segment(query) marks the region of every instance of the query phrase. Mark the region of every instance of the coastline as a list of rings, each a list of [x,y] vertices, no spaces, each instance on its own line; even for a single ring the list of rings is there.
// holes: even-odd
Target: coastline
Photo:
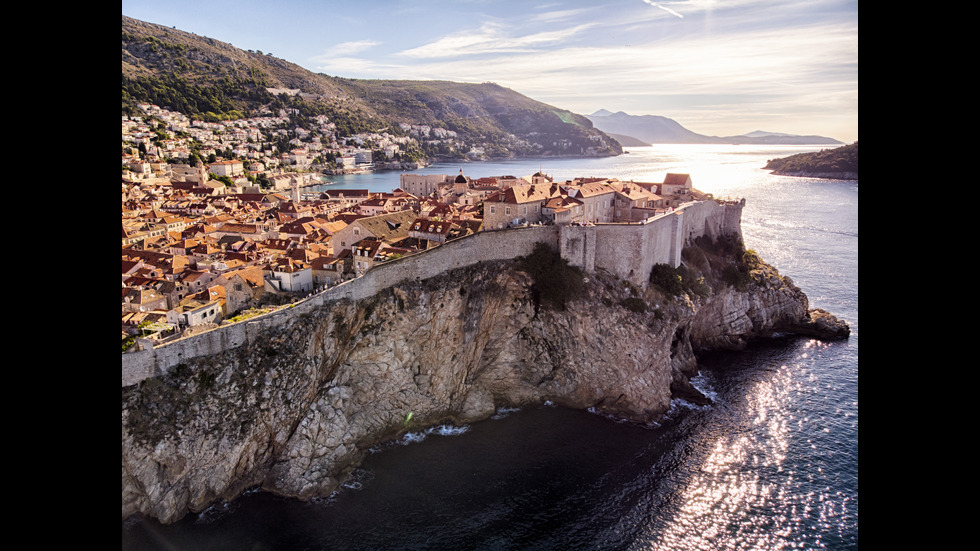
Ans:
[[[769,173],[778,176],[810,178],[827,179],[854,181],[858,180],[858,172],[819,172],[797,171],[782,171],[774,170]]]

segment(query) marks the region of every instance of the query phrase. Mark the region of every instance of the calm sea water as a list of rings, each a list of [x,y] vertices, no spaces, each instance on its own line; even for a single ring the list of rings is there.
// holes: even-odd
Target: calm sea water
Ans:
[[[811,307],[823,307],[849,323],[852,333],[848,341],[827,343],[799,337],[782,337],[738,353],[714,353],[699,359],[701,374],[693,382],[716,402],[704,408],[677,401],[660,426],[644,428],[589,413],[548,406],[501,412],[494,419],[461,427],[439,427],[375,450],[335,496],[307,503],[254,493],[165,527],[152,520],[122,522],[123,550],[581,550],[703,550],[858,549],[858,182],[776,177],[761,169],[767,160],[822,147],[665,145],[630,149],[630,154],[608,159],[526,161],[432,165],[418,173],[464,174],[471,177],[530,174],[540,170],[562,180],[582,175],[661,182],[667,172],[690,173],[697,188],[720,197],[746,197],[742,228],[746,244],[807,292]],[[398,173],[332,177],[334,188],[390,190],[398,186]]]

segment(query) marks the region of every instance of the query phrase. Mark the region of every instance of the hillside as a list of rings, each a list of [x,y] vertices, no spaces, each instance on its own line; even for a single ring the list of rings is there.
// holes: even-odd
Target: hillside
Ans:
[[[622,111],[614,113],[603,109],[586,116],[595,127],[609,134],[623,135],[654,144],[779,144],[788,145],[839,144],[843,142],[830,138],[811,135],[796,135],[757,131],[741,135],[721,137],[698,134],[687,129],[675,121],[666,117],[653,115],[630,115]]]
[[[630,136],[608,132],[607,135],[608,135],[616,140],[625,147],[647,147],[653,145],[651,144]]]
[[[290,107],[296,116],[326,115],[344,136],[384,129],[397,132],[398,123],[426,125],[454,131],[467,146],[483,148],[490,158],[566,156],[605,156],[621,154],[622,145],[599,130],[585,117],[537,101],[493,83],[463,83],[435,81],[360,80],[313,73],[297,65],[259,51],[245,51],[214,39],[122,16],[122,114],[134,113],[138,102],[153,103],[202,120],[215,121],[249,117],[267,111],[277,112]],[[437,157],[440,151],[432,147],[425,152],[431,157]],[[282,94],[286,90],[299,90],[299,94]]]
[[[773,171],[773,174],[782,175],[841,179],[858,179],[858,141],[852,144],[832,149],[825,149],[818,152],[798,154],[782,158],[770,160],[764,168]]]

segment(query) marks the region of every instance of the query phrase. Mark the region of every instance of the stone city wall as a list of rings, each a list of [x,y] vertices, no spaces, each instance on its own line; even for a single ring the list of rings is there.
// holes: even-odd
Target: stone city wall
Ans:
[[[275,312],[155,347],[122,355],[122,386],[130,386],[147,378],[163,375],[179,363],[198,357],[216,354],[245,344],[283,321],[286,316],[301,315],[334,300],[361,300],[406,280],[423,280],[482,261],[508,260],[531,253],[536,243],[544,243],[556,250],[572,264],[590,273],[600,267],[645,289],[653,265],[663,263],[679,266],[682,245],[705,233],[713,237],[734,232],[741,236],[740,223],[743,202],[726,204],[705,201],[685,205],[668,214],[641,223],[619,224],[600,224],[592,226],[535,226],[483,232],[452,241],[434,249],[377,265],[360,277],[340,284]]]

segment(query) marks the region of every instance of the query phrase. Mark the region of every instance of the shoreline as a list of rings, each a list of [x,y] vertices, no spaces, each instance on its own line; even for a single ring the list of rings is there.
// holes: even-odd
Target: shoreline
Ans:
[[[858,173],[854,172],[818,172],[796,171],[774,171],[776,170],[770,172],[771,175],[782,176],[824,179],[828,179],[850,181],[858,181]]]

